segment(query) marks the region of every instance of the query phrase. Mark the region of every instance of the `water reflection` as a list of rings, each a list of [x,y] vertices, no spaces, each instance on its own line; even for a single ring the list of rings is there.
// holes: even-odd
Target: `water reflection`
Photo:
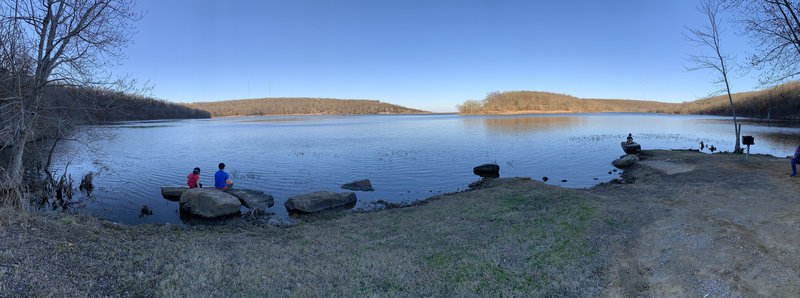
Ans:
[[[786,120],[770,120],[768,121],[764,119],[753,119],[746,118],[739,121],[746,125],[756,125],[768,127],[777,127],[796,128],[800,127],[800,121]]]
[[[245,123],[252,123],[267,122],[300,121],[305,121],[322,120],[326,118],[317,117],[299,118],[294,117],[296,118],[271,118],[253,119],[239,120],[236,122]]]
[[[571,127],[576,126],[582,123],[582,118],[576,117],[550,116],[546,115],[526,115],[522,116],[504,116],[500,118],[464,118],[465,127],[475,126],[479,123],[483,127],[492,132],[511,134],[523,133],[533,131],[538,131],[559,130]]]
[[[800,145],[800,137],[797,133],[781,132],[765,132],[753,134],[757,146],[761,142],[765,142],[781,145],[787,147],[797,146]]]

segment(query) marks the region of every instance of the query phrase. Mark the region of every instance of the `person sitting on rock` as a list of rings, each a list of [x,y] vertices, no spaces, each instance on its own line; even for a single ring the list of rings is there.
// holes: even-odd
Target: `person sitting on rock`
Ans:
[[[188,175],[187,178],[188,179],[187,184],[190,188],[201,188],[202,184],[198,183],[199,179],[200,169],[199,167],[194,167],[193,172]]]
[[[634,142],[633,143],[633,138],[631,133],[630,132],[627,138],[627,142],[625,143],[629,144],[633,144]]]
[[[232,182],[233,181],[229,180],[229,175],[224,171],[225,165],[224,163],[219,163],[219,166],[218,164],[219,169],[215,174],[215,188],[222,190],[224,190],[228,189],[232,187]]]
[[[797,163],[800,163],[800,146],[798,146],[791,161],[792,173],[790,176],[793,177],[797,175],[796,166]]]

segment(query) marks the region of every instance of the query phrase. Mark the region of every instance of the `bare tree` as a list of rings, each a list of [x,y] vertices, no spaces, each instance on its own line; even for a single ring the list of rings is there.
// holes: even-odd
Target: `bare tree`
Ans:
[[[800,17],[800,4],[794,1],[784,0],[723,0],[725,7],[735,9],[734,20],[740,25],[744,34],[749,37],[756,52],[747,57],[748,64],[760,72],[761,76],[760,81],[761,85],[774,85],[785,81],[800,74]]]
[[[78,86],[99,86],[110,81],[102,72],[108,64],[120,58],[121,48],[128,43],[133,30],[130,21],[139,18],[133,9],[133,0],[0,0],[0,21],[3,25],[0,35],[13,41],[1,54],[0,61],[9,61],[11,68],[7,69],[9,79],[3,81],[14,83],[3,94],[0,110],[4,133],[10,137],[11,153],[7,171],[13,185],[21,185],[24,167],[23,160],[25,145],[36,137],[37,125],[51,117],[47,111],[53,107],[44,104],[43,99],[48,88]]]
[[[734,103],[733,104],[728,77],[732,63],[732,57],[725,55],[720,44],[721,21],[720,16],[723,7],[721,2],[713,0],[701,0],[697,8],[702,13],[707,17],[708,23],[699,29],[695,28],[688,28],[689,34],[684,34],[684,39],[697,45],[711,50],[711,54],[689,55],[688,60],[695,66],[686,68],[693,71],[695,70],[708,69],[713,70],[716,74],[715,84],[724,84],[724,89],[727,93],[730,104],[734,124],[736,141],[734,151],[736,153],[741,153],[740,138],[741,126],[738,125]]]

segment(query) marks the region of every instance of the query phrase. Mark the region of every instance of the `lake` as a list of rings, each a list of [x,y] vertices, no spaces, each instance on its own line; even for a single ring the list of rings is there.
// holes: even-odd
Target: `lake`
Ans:
[[[493,116],[467,116],[451,114],[417,115],[311,116],[275,116],[133,122],[87,127],[78,134],[85,142],[64,142],[59,149],[54,168],[61,172],[66,169],[78,183],[83,174],[93,171],[95,188],[90,196],[77,192],[74,211],[125,224],[160,223],[186,224],[188,218],[180,215],[178,203],[161,198],[160,186],[185,185],[187,176],[194,167],[201,167],[200,182],[213,187],[213,175],[219,163],[224,161],[236,187],[260,190],[275,196],[275,204],[261,220],[272,221],[289,218],[283,204],[289,197],[320,190],[343,192],[340,185],[362,179],[371,179],[375,192],[356,192],[359,201],[355,209],[373,209],[377,200],[398,203],[408,203],[435,195],[467,189],[468,184],[480,178],[472,173],[472,167],[486,163],[500,164],[500,177],[530,177],[536,181],[548,176],[547,183],[570,188],[585,188],[620,177],[610,162],[624,154],[619,145],[630,132],[643,149],[699,149],[700,141],[724,151],[733,151],[734,133],[732,120],[727,117],[625,113]],[[779,156],[791,155],[800,141],[800,129],[797,124],[786,123],[779,125],[744,119],[743,134],[755,136],[755,144],[749,152]],[[152,215],[140,215],[143,204],[154,210]],[[791,171],[787,160],[787,175]]]

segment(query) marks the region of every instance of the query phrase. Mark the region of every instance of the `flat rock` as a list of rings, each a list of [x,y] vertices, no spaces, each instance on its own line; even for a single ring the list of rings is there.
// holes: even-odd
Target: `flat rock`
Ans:
[[[639,161],[639,157],[633,154],[629,154],[623,156],[618,159],[613,161],[612,165],[618,168],[623,168],[628,167],[634,164]]]
[[[318,191],[315,192],[292,197],[285,202],[286,209],[290,212],[295,212],[312,213],[336,208],[352,206],[358,201],[354,192],[337,193],[329,191]]]
[[[340,187],[343,189],[345,189],[357,191],[374,191],[374,188],[373,188],[369,179],[363,179],[365,180],[361,180],[345,184]]]
[[[246,207],[252,210],[259,211],[263,211],[273,206],[274,204],[274,199],[271,194],[267,194],[261,191],[245,189],[230,189],[225,191],[226,192],[239,199],[242,204]]]
[[[239,199],[228,193],[212,188],[193,188],[183,192],[180,199],[180,208],[186,210],[193,214],[208,218],[218,217],[232,214],[240,212],[241,204]]]
[[[161,193],[164,198],[171,201],[179,201],[183,192],[189,189],[189,187],[187,186],[162,186],[161,189]]]

